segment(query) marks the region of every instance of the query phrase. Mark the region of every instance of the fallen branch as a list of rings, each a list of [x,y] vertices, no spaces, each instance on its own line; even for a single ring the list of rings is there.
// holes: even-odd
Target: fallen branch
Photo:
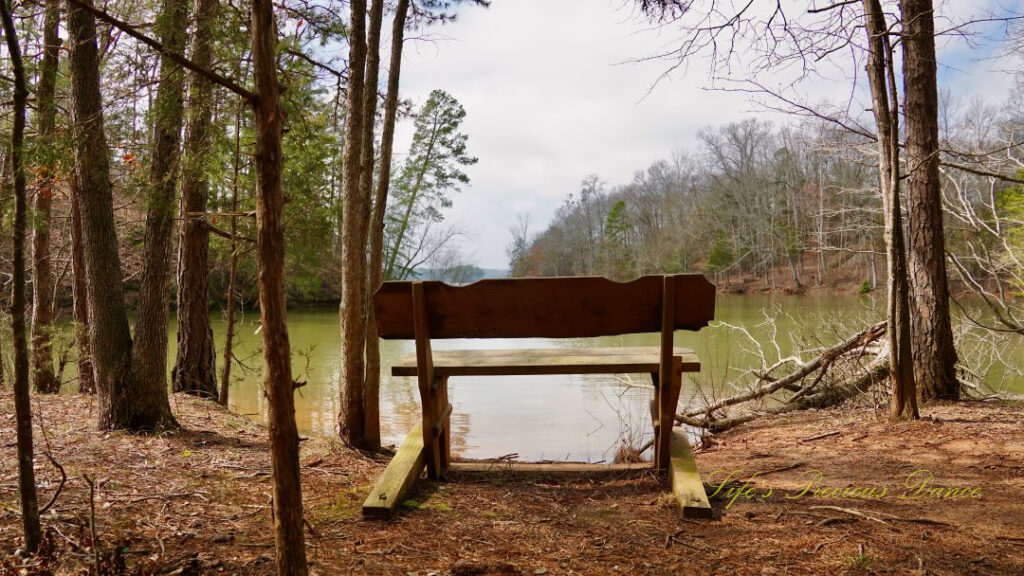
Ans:
[[[839,512],[859,517],[880,523],[884,525],[888,525],[888,523],[876,517],[870,516],[852,508],[846,508],[835,506],[811,506],[810,509],[815,510],[827,510]]]
[[[888,356],[882,355],[873,360],[854,376],[839,383],[803,397],[797,402],[784,404],[760,410],[755,410],[735,416],[718,418],[688,416],[684,414],[676,416],[676,421],[689,426],[706,429],[714,433],[722,432],[765,416],[778,415],[793,411],[825,407],[838,404],[846,400],[869,390],[871,386],[887,377],[889,370]],[[705,414],[706,411],[702,410],[698,413]]]
[[[654,446],[654,439],[650,439],[652,440],[649,440],[643,445],[638,449],[638,453],[642,454],[644,452]]]
[[[806,438],[800,440],[801,443],[813,441],[829,437],[839,435],[841,431],[835,430],[820,434]]]
[[[715,412],[727,407],[764,397],[782,388],[786,387],[802,380],[819,369],[826,369],[839,357],[859,347],[864,347],[886,334],[886,322],[880,322],[849,338],[843,342],[825,350],[815,358],[799,366],[797,370],[777,380],[771,381],[752,390],[731,396],[709,406],[677,415],[677,421],[683,423],[687,420],[699,416],[709,417]],[[763,381],[769,376],[765,374],[758,377]]]
[[[681,415],[677,415],[676,420],[679,423],[698,428],[703,428],[715,433],[719,433],[749,422],[766,415],[776,415],[795,410],[799,407],[796,405],[784,405],[763,410],[750,412],[737,416],[717,419],[699,418]]]
[[[774,468],[759,472],[755,476],[763,477],[764,476],[776,473],[790,470],[802,467],[806,464],[803,462],[796,462],[794,463]]]
[[[56,490],[49,500],[39,511],[40,516],[44,514],[54,505],[67,481],[67,475],[65,470],[62,465],[53,458],[49,451],[43,453],[56,468],[57,468],[61,475],[61,480]]]
[[[101,574],[100,569],[101,565],[99,544],[96,527],[95,500],[95,481],[87,475],[83,473],[83,477],[89,488],[90,520],[90,532],[94,564],[94,573],[98,575]]]

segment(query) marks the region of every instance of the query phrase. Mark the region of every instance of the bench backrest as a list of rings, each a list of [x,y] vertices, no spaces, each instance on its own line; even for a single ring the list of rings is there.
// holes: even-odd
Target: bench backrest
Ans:
[[[672,329],[699,330],[714,318],[715,287],[700,274],[666,276],[645,276],[629,282],[621,283],[599,277],[489,279],[458,287],[435,281],[415,282],[411,281],[385,282],[372,298],[379,335],[383,339],[411,339],[415,337],[414,291],[419,290],[426,309],[426,331],[430,338],[512,338],[535,337],[560,338],[591,337],[663,331],[664,294],[669,293],[674,320]]]

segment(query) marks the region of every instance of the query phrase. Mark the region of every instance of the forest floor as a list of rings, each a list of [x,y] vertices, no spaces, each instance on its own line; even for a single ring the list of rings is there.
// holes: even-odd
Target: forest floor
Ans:
[[[721,520],[680,520],[663,478],[648,470],[588,476],[497,472],[484,475],[454,472],[447,483],[423,481],[400,516],[391,522],[363,521],[360,504],[387,460],[357,454],[329,437],[302,441],[303,485],[309,561],[314,574],[484,575],[599,574],[1024,574],[1024,405],[992,402],[928,405],[920,421],[892,425],[871,409],[851,408],[770,417],[719,436],[696,456],[705,483],[757,476],[746,492],[724,490],[711,500]],[[171,400],[183,430],[157,436],[96,432],[93,400],[84,396],[34,397],[40,505],[52,498],[61,476],[43,453],[48,451],[67,473],[67,482],[43,520],[46,533],[42,556],[23,558],[16,553],[20,540],[12,396],[0,391],[0,574],[88,574],[94,561],[90,531],[90,490],[83,476],[95,479],[95,525],[105,573],[137,574],[272,574],[273,539],[266,430],[211,403],[177,395]],[[960,488],[959,498],[906,487],[907,477],[922,469],[934,474],[929,487]],[[797,497],[812,480],[819,490]]]

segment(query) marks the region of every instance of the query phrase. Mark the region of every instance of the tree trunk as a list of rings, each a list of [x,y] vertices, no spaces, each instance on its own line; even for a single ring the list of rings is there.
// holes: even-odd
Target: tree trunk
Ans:
[[[82,239],[87,284],[91,354],[98,397],[99,428],[104,429],[153,430],[176,425],[169,409],[166,390],[140,390],[132,367],[132,342],[125,305],[110,183],[109,155],[104,128],[94,16],[77,5],[75,0],[68,0],[67,6],[71,51],[69,60],[72,100],[72,118],[75,159],[74,185],[78,191],[77,202],[82,218]]]
[[[188,125],[185,137],[185,169],[182,174],[181,195],[181,226],[178,252],[177,337],[177,354],[172,376],[172,389],[176,392],[183,392],[209,398],[218,398],[215,363],[216,356],[211,325],[208,277],[209,259],[209,238],[202,213],[206,211],[208,190],[207,172],[204,168],[211,146],[212,111],[214,103],[212,82],[193,72],[188,107]],[[197,0],[196,5],[196,28],[193,39],[192,59],[198,66],[212,68],[212,40],[216,30],[217,0]]]
[[[33,301],[31,335],[33,354],[32,358],[35,390],[42,393],[58,393],[61,383],[55,379],[52,352],[53,310],[54,306],[50,254],[50,235],[53,182],[56,170],[54,142],[55,112],[55,90],[61,40],[59,36],[59,0],[47,0],[44,8],[43,55],[37,88],[37,111],[36,120],[39,143],[42,154],[39,178],[34,202],[33,251]]]
[[[13,234],[13,268],[12,272],[13,292],[10,306],[14,349],[14,385],[18,467],[18,481],[24,537],[25,551],[32,553],[39,548],[41,533],[35,482],[29,374],[29,354],[25,322],[26,301],[25,288],[26,188],[23,151],[28,93],[22,59],[10,6],[6,0],[0,0],[0,13],[14,77],[14,113],[10,154],[14,179],[15,208]]]
[[[361,219],[364,227],[362,250],[364,262],[370,257],[366,234],[373,234],[371,202],[373,198],[374,148],[374,133],[380,56],[379,49],[383,15],[383,0],[372,0],[369,16],[369,28],[367,38],[366,76],[364,83],[361,171],[360,178],[360,192],[363,202]],[[371,335],[370,323],[375,321],[371,311],[371,299],[374,289],[372,268],[364,264],[362,278],[365,283],[362,293],[361,309],[365,356],[363,391],[363,410],[364,448],[371,450],[380,450],[379,394],[380,369],[379,360],[379,346],[375,329]]]
[[[392,33],[390,62],[382,128],[380,169],[376,184],[369,229],[369,284],[366,291],[370,297],[380,286],[382,281],[384,217],[386,210],[390,179],[394,129],[396,120],[401,63],[405,25],[410,0],[399,0],[395,10]],[[364,404],[367,440],[374,439],[378,448],[380,443],[379,406],[380,371],[380,346],[372,302],[367,306],[366,375],[364,389]]]
[[[161,56],[160,79],[154,107],[154,130],[142,270],[134,344],[132,348],[131,371],[136,409],[150,414],[160,427],[175,426],[167,396],[167,363],[170,259],[174,221],[175,191],[180,158],[179,145],[183,114],[183,70],[168,57]],[[171,52],[182,54],[185,44],[185,29],[188,13],[184,0],[163,0],[155,25],[162,44]]]
[[[79,205],[77,185],[72,181],[71,189],[70,215],[72,266],[72,290],[74,325],[74,334],[76,346],[79,388],[80,393],[96,394],[96,389],[89,337],[90,332],[88,306],[88,283],[86,275],[84,249],[82,233],[81,211]]]
[[[922,384],[920,392],[922,399],[960,397],[955,368],[957,357],[952,333],[945,251],[942,203],[939,175],[938,95],[933,0],[905,0],[901,3],[904,26],[902,36],[906,139],[908,175],[908,220],[913,317],[915,371]]]
[[[228,406],[233,356],[233,344],[235,325],[235,298],[238,262],[239,256],[236,236],[237,232],[237,217],[231,217],[231,256],[229,272],[229,280],[226,296],[226,329],[224,349],[223,369],[218,403],[224,406]],[[235,115],[235,131],[231,208],[232,212],[238,214],[238,183],[241,160],[241,110],[242,102],[239,100]]]
[[[888,28],[879,0],[864,0],[866,28],[870,50],[867,68],[878,138],[880,186],[883,198],[886,250],[889,275],[887,328],[890,342],[889,359],[889,374],[892,390],[890,414],[893,419],[916,419],[918,415],[915,387],[916,383],[911,352],[909,294],[901,214],[898,137],[898,105]]]
[[[283,116],[277,74],[276,33],[271,0],[252,0],[252,50],[256,91],[255,112],[257,138],[255,160],[258,182],[256,210],[257,223],[258,287],[261,311],[265,386],[269,409],[268,419],[271,448],[271,468],[277,573],[282,576],[306,576],[307,567],[304,543],[299,454],[299,440],[294,414],[294,385],[291,371],[284,282],[284,198],[281,185],[282,159],[281,141]]]
[[[366,57],[365,32],[366,0],[351,0],[351,21],[349,35],[350,54],[346,122],[344,140],[343,206],[342,259],[343,273],[340,311],[341,323],[342,371],[342,410],[339,416],[339,430],[343,439],[352,446],[362,448],[366,446],[363,398],[365,337],[364,290],[366,282],[366,221],[358,216],[364,213],[367,200],[361,186],[362,156],[366,152],[362,150],[364,77]]]
[[[816,167],[817,179],[818,205],[817,227],[818,247],[818,265],[817,286],[821,287],[825,281],[826,269],[825,238],[825,216],[824,193],[821,176],[821,169],[820,165]]]
[[[159,410],[171,416],[167,398],[167,365],[170,263],[176,194],[180,157],[179,146],[183,117],[184,72],[172,59],[162,55],[160,67],[160,80],[154,107],[154,137],[151,168],[139,305],[133,351],[133,369],[137,379],[137,395],[150,397]],[[184,54],[188,9],[185,0],[162,0],[160,13],[157,18],[157,29],[162,43],[169,52]]]

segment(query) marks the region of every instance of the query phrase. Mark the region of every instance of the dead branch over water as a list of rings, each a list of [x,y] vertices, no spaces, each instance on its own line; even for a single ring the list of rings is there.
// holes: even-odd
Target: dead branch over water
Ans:
[[[721,432],[766,415],[779,414],[795,410],[832,406],[868,391],[875,384],[884,380],[888,373],[887,346],[881,344],[886,334],[886,322],[877,322],[835,345],[822,349],[807,361],[795,355],[786,356],[768,367],[762,347],[757,345],[762,359],[762,371],[752,371],[755,377],[754,385],[746,390],[677,415],[677,422],[714,432]],[[744,327],[731,327],[740,331],[753,341],[757,342]],[[769,400],[775,404],[760,408],[749,406]],[[780,391],[789,392],[788,398],[778,398],[772,395]],[[775,373],[788,366],[790,371],[778,377]],[[744,405],[749,407],[744,410],[735,410]]]
[[[808,358],[808,352],[784,353],[778,337],[779,328],[775,317],[766,312],[763,326],[767,326],[770,333],[765,339],[755,336],[748,327],[721,323],[725,327],[738,333],[750,343],[749,350],[759,360],[759,367],[745,372],[746,381],[725,382],[725,388],[737,390],[734,394],[724,397],[709,395],[676,415],[676,422],[714,433],[722,432],[763,417],[801,410],[827,408],[860,398],[884,401],[890,393],[886,386],[889,376],[887,326],[885,321],[874,323],[833,345],[817,345],[809,349],[813,355]],[[962,396],[979,399],[1008,396],[995,385],[987,385],[982,376],[998,366],[1019,377],[1019,372],[1005,356],[1006,344],[990,332],[976,330],[974,324],[963,322],[956,335],[960,349],[968,351],[958,365]],[[845,332],[842,325],[832,332]]]

